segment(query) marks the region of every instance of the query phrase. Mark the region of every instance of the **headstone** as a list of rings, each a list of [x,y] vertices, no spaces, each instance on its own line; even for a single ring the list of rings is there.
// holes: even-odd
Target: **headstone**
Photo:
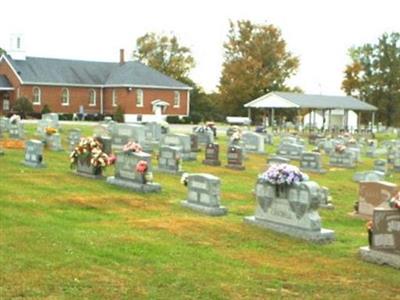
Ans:
[[[353,152],[355,157],[356,162],[360,162],[361,160],[361,153],[360,148],[349,147],[345,150],[348,152]]]
[[[146,139],[149,139],[153,141],[159,141],[161,140],[162,132],[162,127],[160,123],[156,122],[147,122],[149,123],[145,123],[144,125],[146,129]]]
[[[273,156],[269,158],[268,157],[267,163],[268,165],[277,164],[288,164],[290,163],[290,159],[284,157],[278,156]]]
[[[3,133],[8,132],[9,130],[9,119],[5,117],[0,117],[0,134]]]
[[[29,167],[40,168],[45,166],[43,160],[43,149],[44,147],[42,142],[38,140],[29,140],[26,142],[25,157],[25,158],[23,162],[24,165]]]
[[[12,139],[24,139],[24,131],[23,124],[19,122],[15,124],[10,124],[9,127],[9,137]]]
[[[302,152],[304,151],[304,146],[299,144],[283,143],[281,143],[278,147],[276,154],[279,156],[281,156],[295,160],[300,160]]]
[[[219,159],[219,145],[214,143],[208,143],[205,149],[205,159],[203,160],[203,164],[208,165],[216,166],[220,166],[221,165],[221,161]]]
[[[193,128],[193,133],[197,135],[199,145],[206,145],[214,142],[214,135],[213,131],[210,128],[203,126],[199,127],[197,127]]]
[[[380,159],[374,161],[374,170],[377,171],[381,172],[386,175],[387,173],[388,175],[388,166],[386,160]]]
[[[61,135],[58,133],[53,133],[55,134],[47,135],[46,140],[46,144],[49,150],[52,151],[63,151],[61,140]]]
[[[74,150],[76,146],[78,146],[79,143],[81,138],[81,130],[77,128],[73,128],[75,129],[70,129],[68,133],[68,143],[69,149],[70,151]]]
[[[393,170],[396,172],[400,172],[400,152],[397,152],[394,157],[393,162]]]
[[[244,170],[245,168],[243,162],[243,152],[241,147],[235,146],[230,146],[228,147],[227,158],[227,163],[226,167],[231,169],[240,170]]]
[[[181,134],[168,134],[161,137],[161,146],[169,146],[176,147],[180,148],[181,155],[183,161],[196,160],[197,155],[196,154],[191,152],[191,146],[190,137],[189,135]]]
[[[182,172],[182,163],[181,154],[180,150],[181,148],[169,146],[161,146],[159,150],[158,165],[157,171],[169,173],[174,174],[181,174]]]
[[[50,123],[46,120],[38,120],[37,125],[36,132],[38,136],[39,136],[42,141],[45,141],[46,139],[46,128],[50,127],[49,124]]]
[[[362,247],[360,249],[360,254],[362,259],[372,263],[389,265],[400,270],[400,209],[392,209],[376,208],[373,213],[372,237],[370,246]]]
[[[264,144],[273,145],[273,135],[270,133],[267,132],[261,135],[265,136],[264,137]]]
[[[357,209],[356,214],[362,217],[371,218],[373,213],[373,210],[378,207],[389,208],[388,202],[399,190],[399,186],[393,183],[382,181],[376,182],[359,182],[359,196],[358,201],[356,204]]]
[[[373,171],[364,171],[356,172],[353,176],[353,181],[357,182],[368,181],[379,181],[384,180],[385,174],[381,172],[371,170]]]
[[[145,130],[144,126],[135,124],[128,125],[126,124],[118,124],[113,127],[112,136],[112,148],[115,150],[121,150],[123,146],[130,142],[134,142],[139,144],[143,146],[145,139]],[[105,135],[100,135],[103,136]]]
[[[42,115],[42,120],[43,120],[47,121],[49,126],[47,126],[53,128],[57,129],[60,129],[59,118],[58,114],[56,113],[47,113]]]
[[[139,192],[145,193],[150,192],[161,192],[161,186],[157,183],[152,182],[152,180],[149,180],[148,176],[152,176],[151,155],[147,153],[143,152],[119,152],[115,155],[117,156],[115,167],[115,175],[107,178],[108,183]],[[147,162],[147,171],[143,173],[137,172],[137,164],[141,161]]]
[[[90,162],[90,156],[88,159],[84,158],[78,158],[76,170],[77,175],[93,179],[101,179],[105,178],[103,176],[101,167],[94,167]]]
[[[398,147],[392,146],[388,148],[387,155],[387,160],[389,164],[393,164],[396,156],[398,156],[400,152],[400,147]]]
[[[356,166],[356,157],[354,152],[349,151],[345,151],[341,153],[335,152],[337,151],[332,151],[329,156],[329,162],[330,166],[334,166],[344,168],[355,168]]]
[[[190,174],[187,179],[188,193],[187,200],[182,201],[181,204],[182,206],[193,210],[202,213],[213,216],[218,216],[227,214],[227,209],[220,205],[220,180],[218,177],[208,174]]]
[[[326,187],[321,187],[320,192],[320,197],[321,201],[320,202],[320,208],[332,210],[334,209],[334,206],[332,202],[332,197],[328,188]]]
[[[253,132],[246,132],[242,134],[242,138],[245,150],[248,152],[263,154],[265,153],[264,144],[264,140],[263,136],[257,133]]]
[[[301,154],[300,161],[300,167],[302,171],[309,171],[319,173],[327,173],[325,172],[327,171],[322,168],[322,161],[320,153],[312,152],[304,152]]]
[[[97,139],[101,144],[102,146],[102,151],[108,155],[111,155],[112,151],[112,138],[111,138],[107,136],[98,136]]]
[[[190,134],[191,150],[192,153],[196,153],[200,151],[198,140],[198,136],[195,134]]]
[[[316,182],[310,181],[304,181],[297,184],[287,185],[274,185],[259,178],[256,184],[255,190],[256,198],[256,205],[255,216],[245,217],[245,222],[292,236],[314,242],[328,242],[334,240],[334,231],[321,228],[321,220],[317,210],[321,201],[321,196],[320,187]]]

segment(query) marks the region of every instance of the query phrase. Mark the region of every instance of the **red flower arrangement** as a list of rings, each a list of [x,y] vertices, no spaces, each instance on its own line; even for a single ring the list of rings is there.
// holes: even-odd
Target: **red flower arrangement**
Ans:
[[[137,172],[143,175],[147,172],[148,169],[148,165],[147,161],[142,160],[138,162],[136,166],[136,172]]]

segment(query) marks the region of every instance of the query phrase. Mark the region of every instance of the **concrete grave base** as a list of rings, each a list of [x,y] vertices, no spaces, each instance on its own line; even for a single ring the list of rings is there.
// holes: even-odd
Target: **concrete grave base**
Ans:
[[[107,178],[106,182],[110,184],[118,186],[138,192],[145,193],[154,193],[161,192],[161,188],[160,184],[156,183],[151,183],[143,184],[126,180],[119,178],[114,177],[116,176],[112,176]]]
[[[334,230],[324,229],[323,228],[319,231],[311,231],[305,230],[291,226],[276,223],[258,219],[253,216],[249,216],[244,218],[244,222],[248,224],[254,225],[265,229],[269,229],[278,232],[286,234],[293,237],[306,240],[315,243],[327,243],[333,241],[335,238]]]
[[[203,164],[213,166],[221,166],[221,161],[217,160],[219,161],[213,160],[208,160],[206,159],[202,161]]]
[[[244,166],[229,164],[228,163],[225,167],[230,169],[239,170],[245,170],[245,167]]]
[[[22,164],[28,167],[35,168],[44,168],[47,166],[43,163],[39,163],[41,164],[35,163],[24,161],[22,161]]]
[[[321,204],[320,203],[319,208],[329,210],[334,210],[335,208],[333,204],[331,203],[327,204]]]
[[[352,169],[356,168],[356,165],[351,165],[351,166],[340,164],[333,163],[329,163],[329,166],[334,167],[342,168],[347,169]]]
[[[86,173],[81,172],[77,171],[76,171],[73,173],[79,176],[88,178],[93,179],[104,179],[104,176],[102,175],[97,175]]]
[[[197,154],[196,152],[193,152],[189,153],[184,153],[180,154],[182,155],[182,160],[185,161],[193,161],[197,160]]]
[[[182,201],[181,202],[181,206],[192,210],[200,213],[212,216],[219,216],[226,215],[228,211],[224,206],[216,207],[209,207],[192,203],[186,200]]]
[[[388,265],[393,267],[397,269],[400,269],[400,255],[398,254],[390,253],[371,249],[367,246],[360,248],[359,252],[362,260],[373,263],[381,265]]]
[[[355,211],[348,213],[348,217],[349,216],[363,220],[366,220],[367,221],[372,219],[372,215],[367,215],[361,214]]]

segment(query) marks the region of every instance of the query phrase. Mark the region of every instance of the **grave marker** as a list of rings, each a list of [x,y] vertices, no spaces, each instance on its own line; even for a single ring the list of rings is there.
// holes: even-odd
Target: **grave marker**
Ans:
[[[219,159],[219,145],[214,143],[208,143],[205,149],[205,159],[203,160],[203,164],[208,165],[215,166],[219,166],[221,165],[221,161]]]
[[[302,171],[309,171],[319,173],[327,173],[325,172],[327,171],[322,168],[322,162],[321,155],[320,153],[312,152],[304,152],[301,154],[300,161],[300,167]]]
[[[43,160],[43,149],[44,147],[42,142],[38,140],[35,140],[31,139],[26,142],[25,154],[25,158],[23,162],[24,165],[30,167],[37,168],[41,168],[45,166]]]
[[[231,169],[240,170],[244,170],[245,168],[243,162],[243,152],[241,147],[235,146],[230,146],[228,147],[227,158],[227,163],[226,167]]]

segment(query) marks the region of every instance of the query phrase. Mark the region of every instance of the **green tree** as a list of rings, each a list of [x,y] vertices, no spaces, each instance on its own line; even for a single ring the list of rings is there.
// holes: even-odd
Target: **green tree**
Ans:
[[[118,105],[114,113],[113,118],[115,122],[122,123],[124,122],[124,113],[125,113],[122,107],[123,106]]]
[[[29,99],[25,97],[19,97],[18,100],[17,98],[13,107],[13,110],[22,116],[23,118],[30,113],[34,112],[32,103]]]
[[[299,64],[299,59],[293,55],[287,49],[285,40],[282,38],[280,30],[274,26],[269,24],[254,24],[247,20],[242,20],[235,23],[230,22],[230,29],[228,35],[228,39],[224,44],[224,62],[219,87],[221,95],[221,99],[220,103],[227,114],[236,115],[244,115],[247,111],[242,107],[245,103],[271,91],[284,90],[291,90],[284,82],[297,71]]]
[[[0,47],[0,56],[4,55],[2,54],[7,54],[7,53],[4,49]]]
[[[355,96],[378,107],[378,119],[390,126],[395,124],[396,120],[400,120],[400,33],[384,33],[375,45],[369,43],[358,47],[354,47],[349,50],[349,55],[352,61],[345,69],[344,73],[345,75],[342,84],[342,89],[349,95]]]
[[[155,33],[148,33],[143,36],[139,37],[136,42],[136,49],[133,54],[133,57],[147,65],[175,79],[180,80],[187,78],[190,71],[195,65],[195,61],[191,54],[191,52],[189,48],[180,45],[176,36],[171,36],[159,35]]]

